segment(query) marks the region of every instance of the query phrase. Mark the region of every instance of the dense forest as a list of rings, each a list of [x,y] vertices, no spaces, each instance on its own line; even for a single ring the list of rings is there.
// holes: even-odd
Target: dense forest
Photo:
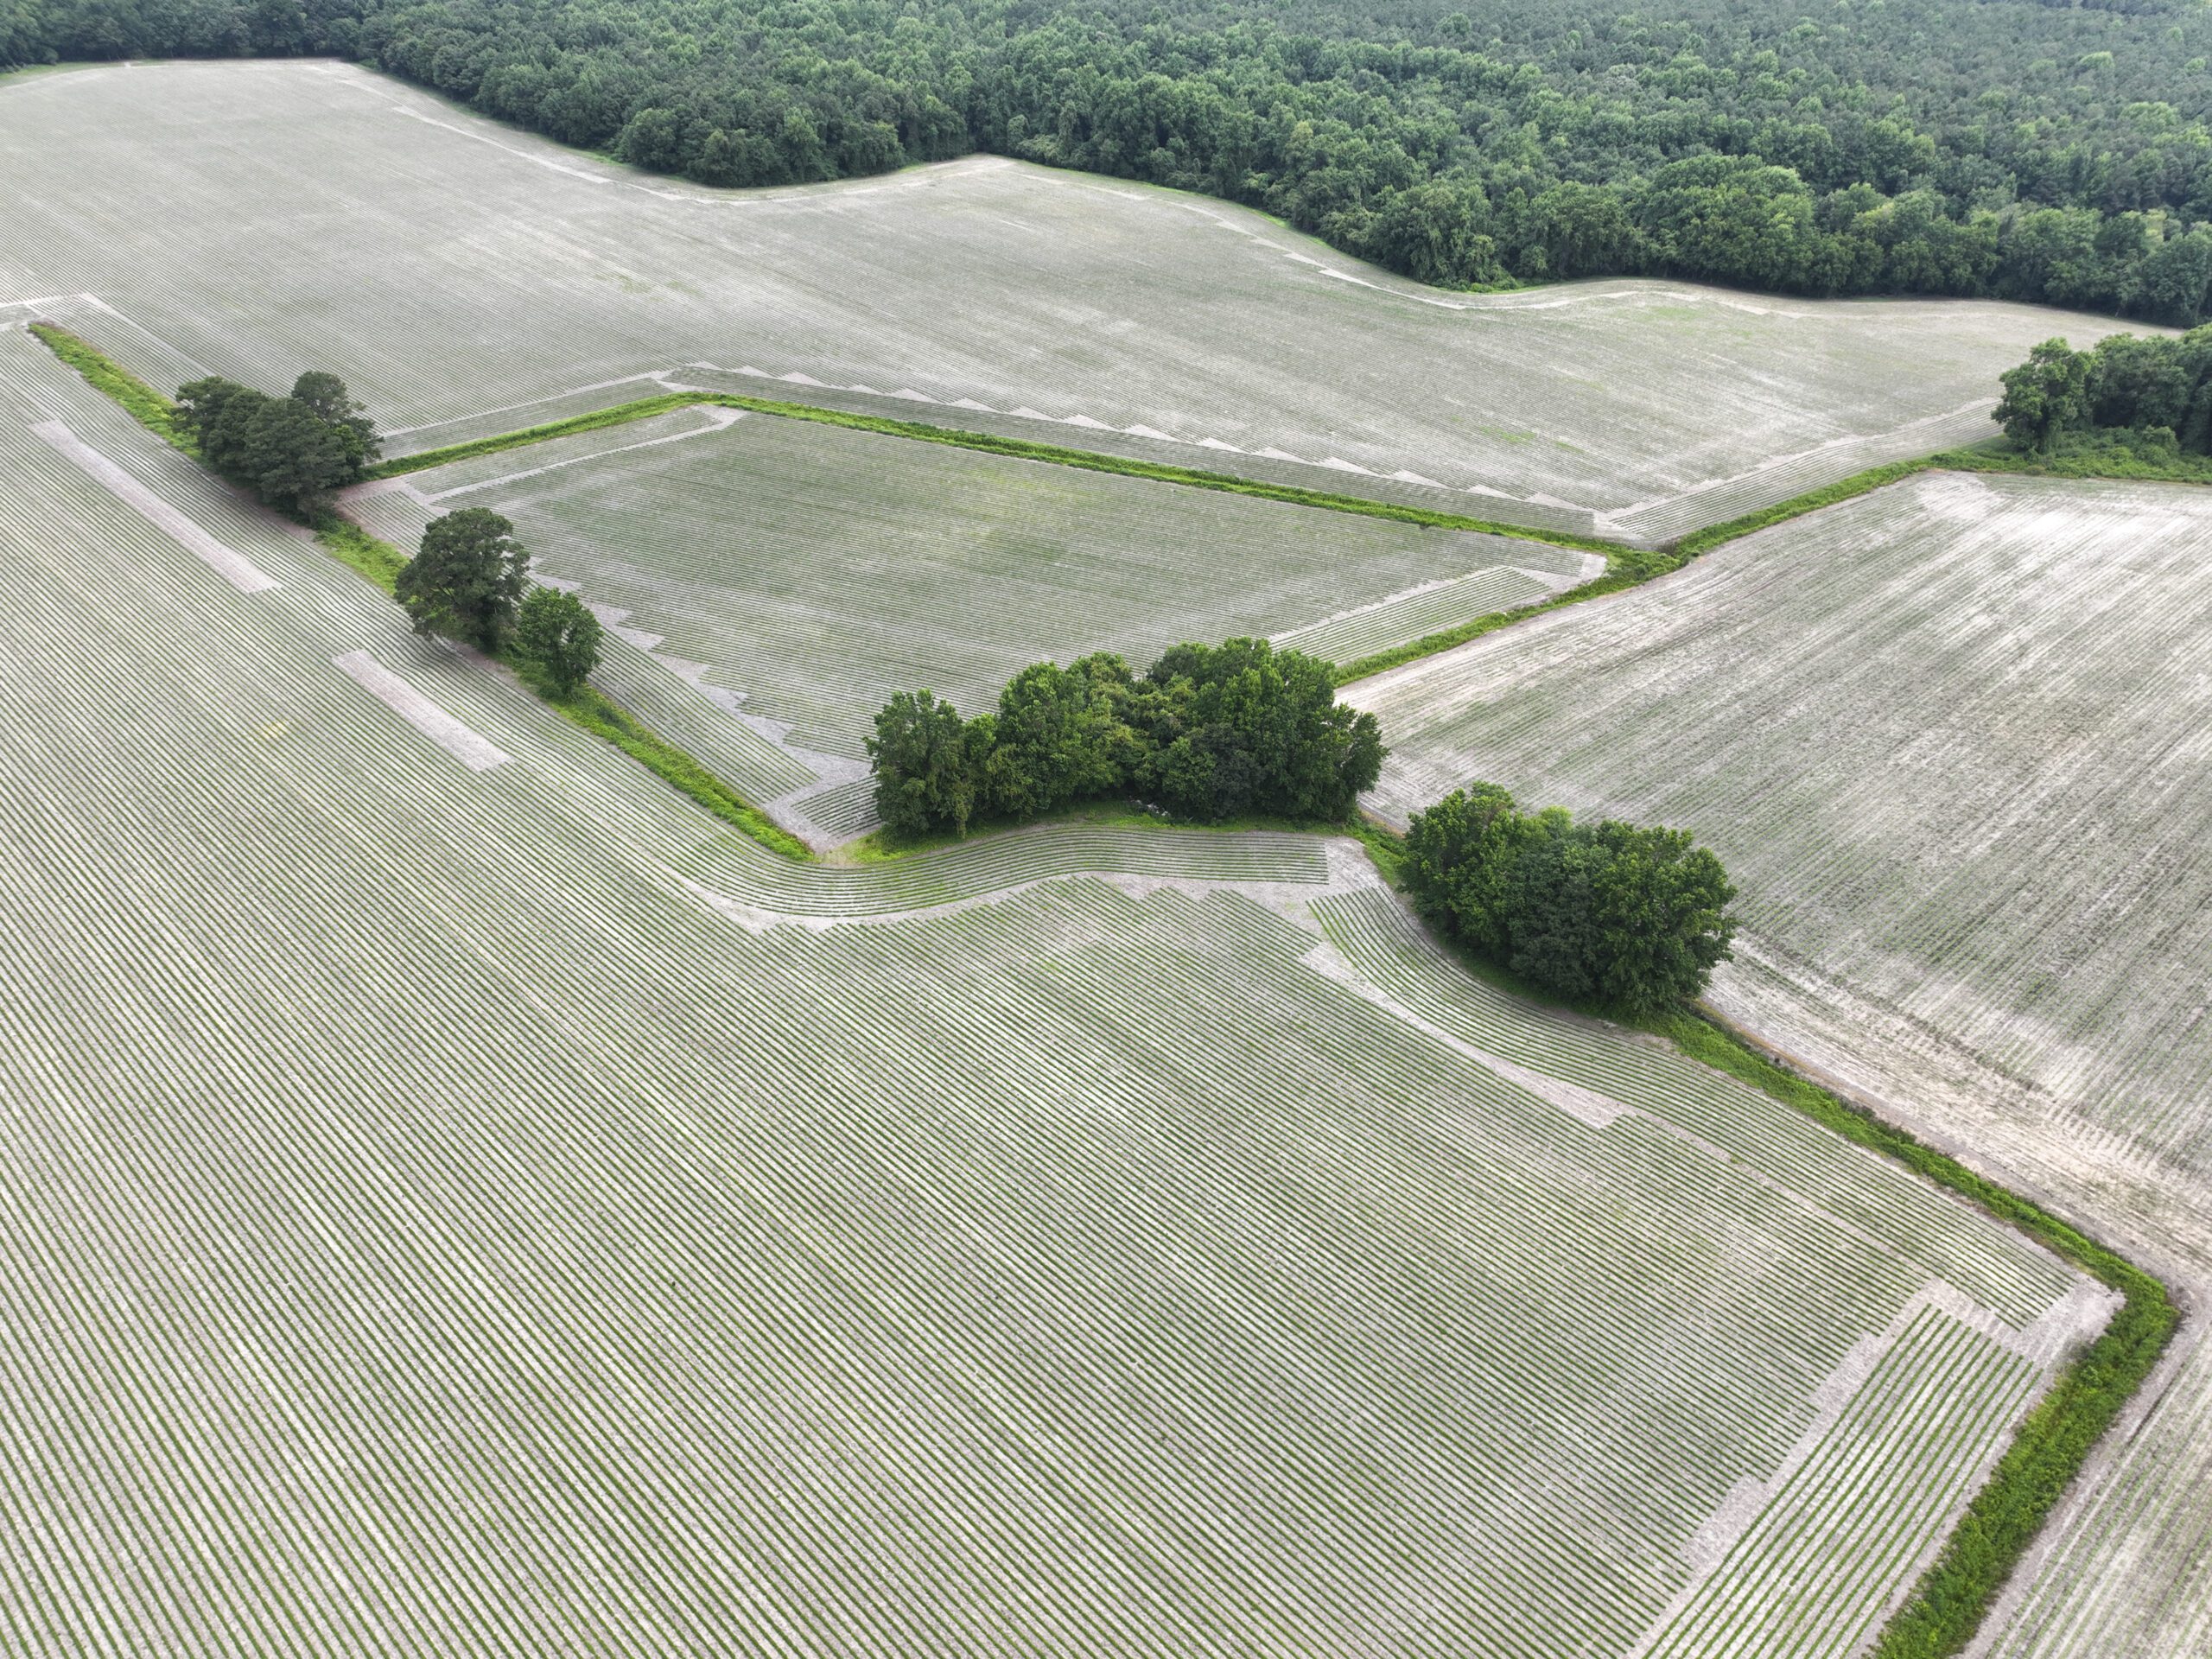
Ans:
[[[361,60],[563,141],[715,185],[771,184],[867,173],[982,149],[1207,192],[1262,208],[1387,267],[1432,283],[1473,286],[1617,272],[1672,274],[1791,292],[1997,295],[2186,324],[2205,318],[2212,284],[2212,10],[2193,0],[1674,0],[1624,12],[1599,0],[0,0],[0,65],[115,56],[332,54]]]

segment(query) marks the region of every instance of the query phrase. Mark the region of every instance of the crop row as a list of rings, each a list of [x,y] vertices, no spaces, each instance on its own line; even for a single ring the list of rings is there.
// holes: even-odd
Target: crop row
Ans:
[[[1713,1574],[1645,1651],[1645,1659],[1842,1659],[1859,1651],[1912,1567],[1930,1552],[1948,1518],[1967,1497],[2034,1384],[2036,1367],[1969,1327],[1933,1309],[1923,1309],[1891,1346],[1808,1458],[1780,1485]]]
[[[1925,1284],[1912,1240],[1874,1236],[1640,1115],[1599,1131],[1309,963],[1315,936],[1258,900],[1326,878],[1316,839],[1071,829],[980,841],[943,855],[838,872],[775,861],[489,671],[414,639],[385,599],[0,339],[0,771],[16,789],[0,938],[0,1097],[10,1102],[0,1263],[0,1644],[30,1656],[98,1650],[288,1654],[1370,1653],[1379,1644],[1548,1658],[1629,1645],[1689,1580],[1682,1545],[1736,1482],[1774,1469],[1811,1425],[1815,1388]],[[30,403],[58,407],[74,429],[277,581],[243,595],[20,426]],[[1529,1009],[1526,1058],[1637,1103],[1694,1073],[1642,1045]],[[513,759],[471,772],[330,663],[359,650]],[[1139,895],[1075,873],[1116,868],[1170,884]],[[1987,1223],[1992,1292],[2016,1247],[1991,1223]],[[1784,1109],[1711,1078],[1747,1113]],[[706,894],[758,910],[734,924]]]
[[[1544,620],[1371,686],[1394,751],[1377,797],[1398,816],[1474,774],[1508,785],[1529,798],[1683,824],[1708,838],[1738,878],[1746,925],[1778,960],[1816,960],[1823,974],[1974,1053],[2052,1112],[2071,1113],[2085,1154],[2102,1135],[2200,1166],[2212,1052],[2193,1036],[2212,956],[2212,801],[2200,785],[2207,755],[2200,689],[2212,664],[2212,611],[2196,574],[2212,542],[2212,505],[2185,487],[1929,475],[1724,548],[1660,585]]]
[[[488,506],[510,517],[546,571],[632,614],[632,625],[664,633],[675,654],[710,664],[719,682],[745,691],[747,710],[789,725],[793,745],[857,758],[868,723],[892,691],[925,685],[970,711],[1027,662],[1115,648],[1141,662],[1177,639],[1277,632],[1344,607],[1487,565],[1556,569],[1562,583],[1582,565],[1580,555],[1531,543],[1387,523],[773,419],[747,418],[725,433],[626,451],[627,429],[557,441],[555,448],[597,444],[607,454],[543,470],[537,448],[490,456],[415,477],[428,493],[511,476],[438,503]]]

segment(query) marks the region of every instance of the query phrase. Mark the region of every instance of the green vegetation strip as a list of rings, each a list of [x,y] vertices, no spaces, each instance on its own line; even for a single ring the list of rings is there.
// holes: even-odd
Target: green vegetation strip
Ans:
[[[1889,463],[1861,472],[1789,499],[1688,534],[1672,544],[1681,563],[1720,546],[1745,536],[1868,493],[1897,480],[1945,464],[1945,456],[1939,454]]]
[[[571,722],[621,749],[709,811],[772,851],[795,860],[813,860],[811,849],[757,809],[683,749],[668,741],[598,690],[587,685],[568,696],[551,696],[519,672],[518,677]],[[114,400],[151,431],[187,454],[195,453],[174,427],[171,402],[79,337],[51,324],[33,321],[30,330],[95,387]],[[325,514],[315,524],[316,543],[391,596],[408,556],[337,514]]]
[[[1908,1601],[1884,1630],[1874,1659],[1942,1659],[1961,1650],[2094,1447],[2150,1374],[2177,1326],[2179,1315],[2163,1284],[2112,1250],[1942,1153],[1781,1067],[1712,1020],[1679,1014],[1648,1023],[1691,1057],[1751,1084],[1851,1141],[1885,1154],[2005,1221],[2126,1298],[2104,1332],[2069,1363],[2028,1417]],[[405,458],[375,469],[387,477],[697,404],[714,404],[1313,506],[1604,551],[1613,564],[1605,576],[1539,603],[1491,615],[1344,667],[1343,681],[1452,646],[1525,617],[1636,585],[1726,542],[1934,467],[2028,473],[2048,470],[2033,458],[1984,450],[1957,451],[1878,467],[1684,538],[1666,553],[1642,553],[1611,543],[974,433],[724,394],[677,393]],[[812,854],[691,758],[589,687],[575,697],[547,700],[571,721],[621,748],[717,817],[775,851],[801,860]],[[33,333],[157,435],[181,448],[167,399],[77,336],[48,323],[33,322]],[[320,544],[389,593],[404,556],[347,521],[333,519],[318,527]],[[1357,830],[1394,886],[1401,863],[1397,836],[1367,823]]]
[[[723,407],[1120,475],[1448,530],[1497,536],[1613,556],[1625,551],[1624,543],[1547,529],[1510,524],[1392,503],[947,427],[733,394],[700,391],[670,393],[526,429],[397,458],[370,470],[372,479],[397,476],[510,448],[639,420],[691,405]]]
[[[1484,615],[1388,650],[1337,666],[1336,681],[1339,686],[1462,645],[1474,639],[1541,613],[1630,588],[1680,567],[1687,559],[1676,554],[1618,549],[1608,554],[1609,570],[1599,577],[1529,604]]]
[[[29,331],[92,385],[124,408],[143,425],[179,449],[197,458],[196,448],[177,430],[173,419],[175,404],[80,337],[52,323],[33,321]]]
[[[2037,460],[1992,447],[1957,449],[1879,466],[1680,538],[1662,550],[1642,550],[1609,540],[1439,512],[1430,510],[950,428],[734,394],[696,391],[670,393],[388,461],[371,470],[374,479],[404,475],[519,447],[634,422],[693,405],[725,407],[1080,468],[1427,526],[1531,541],[1605,555],[1609,567],[1603,575],[1535,602],[1483,616],[1338,666],[1337,683],[1343,685],[1450,649],[1530,617],[1636,587],[1732,540],[1869,493],[1918,473],[1938,468],[2089,477],[2163,476],[2201,482],[2195,472],[2148,474],[2099,464],[2096,456]]]
[[[2107,1247],[1908,1133],[1782,1066],[1745,1036],[1703,1009],[1630,1021],[1668,1039],[1690,1058],[1755,1087],[1850,1141],[1885,1155],[2016,1228],[2056,1255],[2124,1295],[2124,1304],[2099,1337],[2066,1365],[2028,1415],[1915,1590],[1885,1628],[1869,1659],[1949,1659],[1971,1642],[1992,1604],[2103,1435],[2147,1379],[2178,1326],[2181,1315],[2163,1283]],[[1478,976],[1532,1001],[1618,1020],[1618,1011],[1569,1004],[1447,938],[1442,946]],[[1404,837],[1370,819],[1350,825],[1389,884],[1403,893]]]
[[[2012,1224],[2058,1255],[2123,1294],[2126,1301],[2102,1333],[2068,1364],[2030,1414],[1910,1598],[1885,1628],[1872,1659],[1945,1659],[1963,1650],[2019,1561],[2099,1441],[2152,1372],[2179,1324],[2179,1313],[2163,1283],[2109,1249],[1898,1128],[1782,1068],[1715,1019],[1683,1014],[1649,1023],[1691,1057],[1751,1084],[1850,1140],[1885,1154]]]
[[[1531,604],[1490,614],[1338,666],[1337,680],[1342,685],[1449,649],[1529,617],[1640,585],[1733,540],[1858,497],[1923,472],[1942,470],[2091,480],[2139,480],[2212,484],[2212,462],[2185,456],[2173,461],[2145,461],[2124,445],[2087,446],[2047,456],[2020,454],[1995,439],[1986,445],[1953,449],[1871,468],[1765,508],[1694,531],[1654,552],[1609,545],[1606,575]]]

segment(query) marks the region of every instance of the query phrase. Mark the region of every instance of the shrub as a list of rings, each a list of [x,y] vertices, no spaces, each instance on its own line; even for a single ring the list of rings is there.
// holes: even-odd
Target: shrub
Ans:
[[[979,744],[950,703],[939,702],[930,690],[895,694],[876,719],[876,735],[866,741],[876,781],[875,798],[880,817],[887,829],[899,835],[919,835],[947,825],[963,835],[976,808],[980,764],[989,746],[987,737]]]
[[[967,722],[927,692],[899,694],[880,714],[871,748],[880,812],[888,828],[907,835],[949,827],[961,833],[978,810],[1023,819],[1058,812],[1076,803],[1135,791],[1178,817],[1211,823],[1249,813],[1332,823],[1349,814],[1358,793],[1374,784],[1384,753],[1376,719],[1336,702],[1333,665],[1256,639],[1234,639],[1217,646],[1178,645],[1138,680],[1118,655],[1095,653],[1063,668],[1046,662],[1023,670],[1002,690],[995,713]]]
[[[172,416],[173,424],[213,468],[253,491],[264,503],[308,518],[323,508],[331,492],[359,480],[380,450],[374,429],[336,375],[311,371],[297,379],[291,395],[278,399],[221,377],[208,377],[181,386]]]

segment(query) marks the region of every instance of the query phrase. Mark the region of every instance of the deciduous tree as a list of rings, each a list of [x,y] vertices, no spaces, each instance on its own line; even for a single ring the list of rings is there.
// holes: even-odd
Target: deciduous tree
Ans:
[[[394,592],[418,633],[449,638],[489,651],[497,651],[512,632],[529,558],[506,518],[486,508],[467,508],[442,516],[426,528],[418,555],[400,570]]]
[[[572,594],[544,586],[532,586],[518,607],[515,631],[515,650],[524,666],[557,695],[566,696],[581,687],[600,664],[603,628],[593,613]]]

